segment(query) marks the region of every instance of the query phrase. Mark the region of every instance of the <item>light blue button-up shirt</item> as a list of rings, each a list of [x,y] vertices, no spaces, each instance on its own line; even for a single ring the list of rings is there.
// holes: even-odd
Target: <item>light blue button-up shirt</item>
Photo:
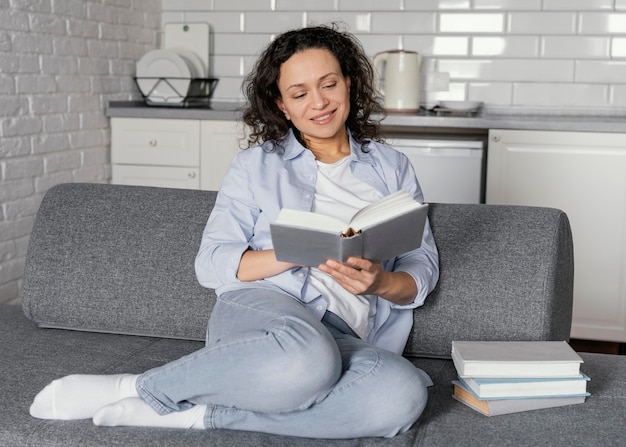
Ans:
[[[321,320],[327,308],[327,301],[316,289],[307,283],[308,267],[294,268],[282,273],[259,281],[241,282],[236,276],[242,254],[248,249],[257,250],[272,249],[270,223],[276,219],[282,207],[308,211],[312,209],[317,173],[317,164],[313,153],[300,144],[291,131],[279,145],[271,142],[244,150],[234,158],[225,177],[204,231],[200,248],[195,263],[196,274],[201,286],[215,289],[217,294],[244,288],[273,288],[288,294],[301,302]],[[379,297],[377,301],[375,323],[368,340],[373,344],[398,353],[403,352],[413,321],[413,308],[420,306],[435,286],[439,276],[438,253],[430,227],[427,222],[420,248],[384,262],[384,270],[408,272],[416,281],[418,292],[413,302],[407,305],[398,305]],[[412,167],[406,156],[386,145],[369,141],[364,152],[360,144],[350,137],[352,174],[385,195],[404,189],[418,201],[423,203],[423,196]]]

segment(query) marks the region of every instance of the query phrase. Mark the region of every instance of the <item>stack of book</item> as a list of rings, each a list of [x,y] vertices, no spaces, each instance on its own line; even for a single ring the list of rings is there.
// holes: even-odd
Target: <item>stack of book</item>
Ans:
[[[453,381],[454,389],[453,398],[481,413],[490,416],[554,407],[584,403],[589,394],[586,389],[589,378],[579,369],[583,362],[579,355],[565,341],[516,341],[508,342],[486,341],[452,341],[452,358],[458,374],[458,380]]]

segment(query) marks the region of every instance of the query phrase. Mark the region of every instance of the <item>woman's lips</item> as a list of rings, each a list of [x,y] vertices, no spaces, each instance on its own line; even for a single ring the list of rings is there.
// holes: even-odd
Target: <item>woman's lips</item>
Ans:
[[[312,118],[311,120],[317,123],[323,123],[328,121],[332,119],[334,115],[335,111],[331,111],[318,116]]]

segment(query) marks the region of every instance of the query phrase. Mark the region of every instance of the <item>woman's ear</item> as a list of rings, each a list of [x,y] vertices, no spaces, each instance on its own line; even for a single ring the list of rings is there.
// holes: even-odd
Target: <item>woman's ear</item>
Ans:
[[[284,104],[281,97],[277,97],[275,100],[275,102],[278,108],[282,111],[285,116],[286,120],[290,120],[290,118],[285,106],[284,105]]]

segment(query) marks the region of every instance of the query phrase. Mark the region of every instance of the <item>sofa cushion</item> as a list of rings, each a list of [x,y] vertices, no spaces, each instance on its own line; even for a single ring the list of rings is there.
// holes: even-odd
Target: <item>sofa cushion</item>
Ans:
[[[433,204],[430,208],[430,221],[440,257],[440,281],[423,306],[414,311],[414,323],[405,352],[408,356],[429,356],[450,358],[452,340],[568,340],[570,331],[573,293],[573,248],[569,221],[563,211],[547,208],[514,206]]]
[[[26,314],[40,326],[137,335],[204,340],[209,313],[215,300],[214,292],[200,286],[195,277],[194,260],[205,224],[215,199],[216,192],[94,184],[64,184],[50,189],[39,208],[28,249],[25,269],[22,302]]]

